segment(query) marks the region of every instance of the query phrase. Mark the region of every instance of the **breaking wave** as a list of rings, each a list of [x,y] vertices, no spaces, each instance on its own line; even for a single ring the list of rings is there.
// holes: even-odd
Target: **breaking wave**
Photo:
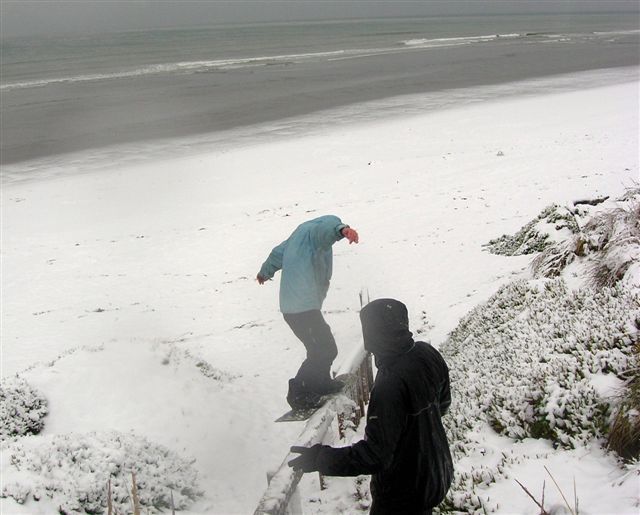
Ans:
[[[495,40],[503,38],[516,38],[523,37],[519,34],[505,34],[503,35],[498,34],[494,35],[474,36],[447,38],[436,38],[432,39],[424,38],[420,38],[401,41],[401,44],[410,47],[415,47],[440,46],[462,44],[470,44],[479,42]]]
[[[27,88],[41,87],[53,84],[66,83],[88,82],[111,79],[128,78],[158,74],[183,73],[199,73],[219,70],[222,71],[231,69],[255,66],[264,66],[290,63],[319,58],[343,55],[347,51],[341,50],[326,52],[257,57],[193,61],[147,65],[139,68],[100,74],[88,74],[75,76],[46,78],[35,80],[9,83],[0,85],[0,90],[4,91]]]
[[[420,48],[463,45],[509,39],[536,40],[544,40],[567,41],[574,39],[609,37],[630,35],[640,33],[640,30],[622,30],[618,31],[565,34],[561,34],[549,32],[537,32],[515,33],[484,35],[446,38],[418,38],[401,41],[400,44],[407,47]]]

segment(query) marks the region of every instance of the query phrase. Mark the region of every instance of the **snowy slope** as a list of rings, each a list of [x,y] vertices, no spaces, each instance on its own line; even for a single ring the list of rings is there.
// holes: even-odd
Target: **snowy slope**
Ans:
[[[118,432],[144,438],[194,462],[203,496],[189,507],[189,513],[251,514],[266,485],[266,471],[277,467],[301,426],[272,423],[285,409],[286,384],[303,358],[303,350],[277,312],[277,281],[260,287],[253,278],[270,250],[304,220],[322,214],[335,214],[360,231],[360,245],[336,244],[334,275],[325,308],[340,350],[337,363],[360,341],[357,292],[366,284],[373,297],[394,296],[407,304],[414,330],[439,347],[463,315],[513,279],[529,276],[530,255],[506,258],[484,251],[482,245],[503,234],[513,234],[549,204],[602,195],[619,195],[638,178],[638,83],[634,81],[582,90],[488,101],[456,108],[357,123],[343,122],[316,134],[196,152],[190,156],[159,160],[151,154],[130,165],[106,164],[99,171],[5,184],[2,189],[2,377],[18,374],[47,397],[49,410],[42,435],[25,438],[31,447],[60,435]],[[617,513],[633,513],[637,502],[628,485],[591,490],[592,481],[578,491],[583,507],[598,499],[615,499]],[[504,513],[536,513],[536,507],[516,485],[499,482],[491,488]],[[349,491],[337,480],[329,504],[309,503],[311,476],[303,485],[305,511],[332,513],[354,510]],[[593,448],[587,454],[571,451],[584,465],[584,477],[618,478],[622,473],[612,459]],[[9,498],[0,499],[2,513],[51,513],[60,503],[45,496],[38,503],[28,496],[24,506]],[[517,476],[535,490],[545,473],[538,462],[520,462]],[[7,446],[19,443],[3,443],[2,483],[20,481]],[[545,463],[568,459],[567,455],[551,455]],[[492,451],[498,456],[505,444],[500,440]],[[545,442],[530,442],[535,449]]]

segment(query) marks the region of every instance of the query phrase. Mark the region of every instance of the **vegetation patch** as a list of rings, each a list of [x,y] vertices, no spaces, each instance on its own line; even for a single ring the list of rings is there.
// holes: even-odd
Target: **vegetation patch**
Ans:
[[[504,235],[490,241],[483,246],[490,252],[494,254],[506,256],[527,255],[539,252],[552,245],[554,241],[552,235],[559,231],[566,236],[579,233],[579,227],[575,214],[568,209],[555,204],[547,207],[535,218],[524,226],[514,235]]]
[[[639,336],[635,320],[640,317],[640,295],[619,285],[611,288],[570,290],[562,279],[555,280],[519,281],[506,285],[487,302],[471,311],[451,334],[441,350],[449,365],[454,399],[449,415],[444,418],[456,461],[475,451],[478,446],[473,436],[487,424],[497,433],[518,440],[529,438],[548,438],[557,447],[574,448],[609,435],[611,417],[617,408],[616,400],[602,395],[597,387],[599,377],[606,375],[620,382],[632,365]],[[506,455],[495,467],[475,469],[469,474],[457,474],[449,496],[449,503],[458,510],[483,509],[478,496],[472,495],[476,486],[493,480],[510,461]]]
[[[596,288],[612,286],[619,282],[635,282],[640,266],[640,190],[630,190],[616,203],[616,207],[601,211],[586,219],[579,230],[572,233],[568,239],[547,245],[532,263],[532,269],[536,277],[556,277],[574,260],[579,259],[584,262],[591,284]]]
[[[13,498],[21,504],[35,502],[49,498],[57,505],[59,514],[83,513],[98,514],[107,512],[109,479],[111,486],[111,503],[119,513],[131,512],[131,489],[132,472],[135,473],[138,499],[144,513],[156,513],[174,507],[179,510],[188,508],[202,493],[197,486],[197,473],[193,467],[193,462],[184,459],[168,449],[139,436],[113,432],[57,435],[36,442],[24,440],[12,444],[3,450],[18,473],[13,475],[12,482],[4,485],[1,496]]]
[[[454,401],[450,413],[444,420],[456,462],[478,451],[478,435],[489,426],[498,434],[517,440],[528,438],[547,439],[556,447],[571,449],[597,442],[606,445],[628,461],[640,459],[640,383],[638,379],[640,343],[640,189],[629,191],[613,205],[602,205],[606,200],[576,202],[555,228],[561,231],[552,236],[541,229],[540,223],[557,222],[558,205],[548,208],[512,238],[506,237],[490,242],[491,251],[511,255],[540,251],[532,264],[535,279],[517,281],[503,287],[485,303],[476,308],[464,317],[440,350],[449,364]],[[447,499],[439,509],[443,511],[485,512],[497,510],[496,502],[484,499],[479,488],[507,474],[506,469],[520,458],[505,452],[497,462],[457,473]],[[565,280],[567,266],[573,263],[572,276],[582,272],[586,281],[579,287],[570,288]]]
[[[37,434],[44,428],[44,419],[48,412],[47,400],[40,392],[31,386],[23,379],[17,376],[2,379],[0,383],[0,442],[26,435]]]
[[[640,345],[636,345],[633,352],[632,363],[625,376],[627,388],[615,412],[608,439],[608,447],[616,452],[624,459],[630,461],[640,459]]]

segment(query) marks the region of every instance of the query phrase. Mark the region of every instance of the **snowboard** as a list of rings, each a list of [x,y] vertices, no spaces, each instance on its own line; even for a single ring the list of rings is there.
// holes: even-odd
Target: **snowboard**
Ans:
[[[275,420],[275,422],[292,422],[308,420],[316,411],[326,404],[326,402],[333,398],[346,392],[353,383],[356,378],[355,374],[342,374],[334,378],[342,381],[345,383],[345,387],[338,392],[320,397],[319,403],[315,406],[310,408],[296,409],[291,409]]]

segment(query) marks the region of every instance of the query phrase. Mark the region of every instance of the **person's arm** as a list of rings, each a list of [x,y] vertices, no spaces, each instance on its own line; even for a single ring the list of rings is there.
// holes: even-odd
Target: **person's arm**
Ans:
[[[356,231],[345,224],[335,215],[328,215],[323,217],[318,218],[316,223],[310,228],[312,240],[316,249],[328,248],[341,239],[346,237],[351,243],[358,243],[358,235]]]
[[[264,282],[273,278],[276,272],[282,268],[283,258],[284,253],[288,240],[285,241],[273,248],[267,259],[263,264],[257,276],[258,284],[263,284]]]
[[[382,381],[373,389],[368,412],[364,439],[349,447],[335,448],[318,444],[308,449],[297,447],[291,448],[292,452],[297,452],[302,455],[289,463],[291,467],[305,472],[318,471],[326,475],[341,476],[355,476],[363,474],[373,474],[389,466],[393,459],[394,454],[407,421],[408,414],[406,409],[402,382],[396,378]]]

